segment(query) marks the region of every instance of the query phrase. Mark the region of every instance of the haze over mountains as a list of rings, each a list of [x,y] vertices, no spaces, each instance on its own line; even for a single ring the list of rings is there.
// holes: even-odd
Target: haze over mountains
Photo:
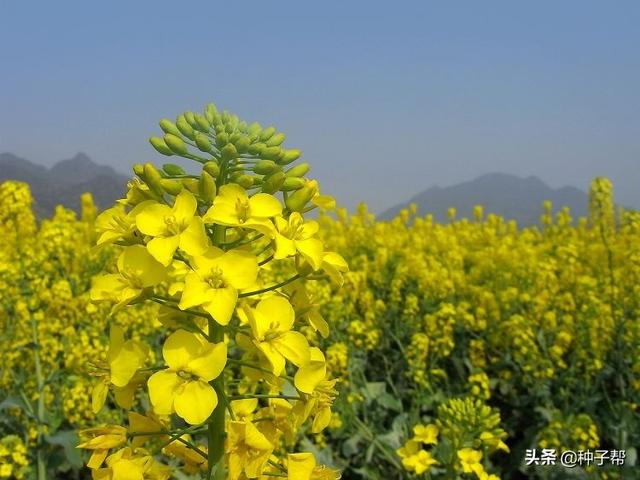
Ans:
[[[570,186],[554,189],[535,176],[530,176],[525,178],[503,173],[489,173],[469,181],[446,187],[433,186],[411,198],[407,202],[393,207],[380,214],[378,218],[384,220],[392,218],[403,208],[412,203],[416,203],[419,215],[433,214],[435,220],[442,222],[447,221],[447,211],[450,206],[457,209],[457,218],[471,218],[474,205],[483,205],[485,214],[494,213],[509,219],[516,219],[519,225],[526,226],[538,223],[542,210],[542,203],[546,200],[552,201],[555,211],[565,206],[569,207],[573,217],[585,216],[588,211],[588,195],[580,189]]]
[[[128,177],[115,171],[112,167],[97,165],[85,153],[78,153],[73,158],[60,161],[50,168],[39,165],[10,153],[0,153],[0,182],[7,180],[19,180],[29,184],[35,201],[34,209],[38,216],[50,216],[58,203],[79,212],[80,200],[80,195],[85,192],[92,192],[96,205],[101,209],[107,208],[124,195]]]
[[[552,200],[555,211],[568,205],[574,218],[586,215],[588,210],[588,196],[583,190],[570,186],[555,189],[550,187],[537,177],[531,176],[525,178],[503,173],[490,173],[471,180],[448,187],[432,186],[401,204],[395,206],[378,215],[379,220],[388,220],[409,204],[416,203],[419,215],[432,214],[437,221],[446,222],[448,207],[456,207],[458,218],[471,218],[474,205],[483,205],[485,213],[496,213],[508,219],[516,219],[521,226],[538,224],[544,200]],[[0,181],[12,179],[29,183],[35,200],[35,211],[40,216],[50,216],[58,203],[79,212],[80,194],[91,191],[99,208],[103,209],[112,205],[116,199],[123,197],[129,177],[118,172],[111,167],[96,164],[85,153],[79,153],[70,159],[60,161],[50,168],[39,165],[10,153],[1,153],[0,158]]]

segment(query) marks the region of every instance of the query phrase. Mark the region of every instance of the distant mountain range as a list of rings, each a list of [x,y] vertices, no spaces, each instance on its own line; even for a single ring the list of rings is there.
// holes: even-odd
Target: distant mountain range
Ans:
[[[574,218],[586,215],[588,210],[588,197],[586,193],[574,187],[551,188],[538,178],[533,176],[522,178],[514,175],[499,173],[490,173],[469,181],[446,187],[433,186],[403,203],[387,210],[377,217],[381,220],[391,219],[403,208],[415,202],[420,215],[432,214],[437,221],[447,222],[447,209],[455,206],[458,218],[471,217],[474,205],[483,205],[485,213],[498,214],[508,219],[515,219],[522,226],[538,223],[542,210],[542,203],[546,200],[553,201],[554,211],[565,206],[569,207]],[[95,164],[86,154],[79,153],[71,159],[59,161],[50,169],[9,153],[1,153],[0,158],[0,182],[10,179],[24,181],[30,185],[35,201],[35,211],[40,216],[50,216],[58,203],[79,212],[81,193],[91,192],[99,208],[103,209],[112,205],[116,199],[123,197],[129,177],[117,172],[112,167]]]
[[[516,219],[521,227],[538,223],[542,210],[542,203],[546,200],[551,200],[555,212],[562,207],[569,207],[573,218],[586,215],[588,211],[588,194],[574,187],[568,186],[557,189],[551,188],[538,178],[534,176],[523,178],[514,175],[499,173],[490,173],[466,182],[447,187],[434,186],[414,196],[405,203],[392,207],[377,217],[382,220],[392,219],[401,209],[412,203],[416,203],[419,215],[433,214],[435,221],[444,222],[448,220],[447,213],[448,208],[453,207],[457,209],[457,218],[471,218],[474,205],[483,205],[485,214],[494,213],[509,219]]]
[[[94,162],[85,154],[79,153],[70,159],[60,161],[50,168],[39,165],[9,153],[0,153],[0,182],[7,180],[19,180],[29,184],[35,201],[34,209],[38,216],[49,216],[53,213],[55,206],[60,204],[77,212],[80,208],[80,195],[85,192],[92,192],[96,205],[101,209],[110,207],[116,199],[123,197],[129,177],[117,172],[112,167],[99,165]]]

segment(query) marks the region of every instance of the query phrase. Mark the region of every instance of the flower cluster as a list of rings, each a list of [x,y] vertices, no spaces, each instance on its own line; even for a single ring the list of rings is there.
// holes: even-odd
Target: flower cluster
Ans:
[[[112,315],[138,304],[152,302],[159,305],[158,319],[168,334],[161,334],[161,361],[150,363],[151,344],[128,338],[124,329],[112,325],[108,352],[95,365],[94,375],[99,377],[92,394],[93,410],[98,413],[111,393],[118,406],[129,411],[129,426],[112,425],[80,432],[89,438],[78,447],[94,451],[88,465],[97,477],[120,479],[125,465],[138,469],[140,478],[168,478],[170,469],[157,461],[152,453],[158,449],[182,462],[185,471],[205,471],[213,478],[241,479],[284,474],[293,479],[338,478],[338,472],[317,464],[312,453],[290,453],[298,431],[322,432],[331,422],[331,408],[338,391],[318,339],[329,334],[329,327],[306,292],[306,282],[327,278],[340,287],[348,265],[339,254],[326,249],[319,237],[320,224],[303,216],[316,207],[333,208],[334,200],[320,194],[316,180],[307,179],[308,163],[288,166],[300,156],[300,151],[283,148],[284,134],[256,123],[249,125],[209,104],[202,114],[187,112],[172,122],[166,119],[159,123],[166,135],[150,139],[160,154],[187,158],[201,165],[196,175],[175,164],[165,164],[160,171],[150,163],[133,167],[137,177],[130,182],[127,197],[95,219],[97,246],[116,245],[121,249],[114,269],[94,278],[90,294],[94,302],[110,302]]]

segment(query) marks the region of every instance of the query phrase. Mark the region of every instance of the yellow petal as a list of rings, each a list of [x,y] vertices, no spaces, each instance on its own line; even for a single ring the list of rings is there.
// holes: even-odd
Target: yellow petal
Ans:
[[[267,218],[276,216],[282,214],[282,206],[278,199],[269,194],[263,193],[258,193],[249,198],[250,213],[251,217]]]
[[[161,264],[166,267],[172,262],[174,254],[180,243],[180,235],[174,235],[169,237],[158,237],[154,238],[148,242],[147,247],[150,254]]]
[[[135,391],[137,387],[136,384],[130,384],[124,387],[120,388],[114,388],[114,395],[117,405],[126,410],[130,410],[133,404],[135,395]]]
[[[209,246],[209,239],[206,234],[202,218],[197,216],[192,218],[188,226],[180,235],[179,247],[189,255],[196,256],[201,255],[206,252]]]
[[[107,395],[109,390],[108,386],[109,385],[102,381],[100,381],[92,388],[92,410],[94,414],[97,414],[102,408],[106,400]]]
[[[260,351],[267,359],[271,365],[273,374],[278,376],[284,371],[285,365],[285,359],[270,343],[266,342],[256,343],[257,347]]]
[[[207,382],[212,380],[220,375],[224,369],[227,359],[227,347],[224,341],[216,344],[208,343],[204,346],[198,357],[188,363],[187,370]]]
[[[261,324],[260,329],[262,330],[265,325],[276,325],[277,331],[284,332],[290,330],[295,320],[295,311],[287,299],[280,296],[273,295],[260,301],[255,309],[256,317],[256,321]]]
[[[107,300],[115,299],[118,294],[126,285],[126,284],[121,276],[117,274],[109,274],[92,278],[92,287],[90,293],[90,297],[92,301]]]
[[[311,394],[315,388],[326,376],[326,365],[324,356],[320,350],[316,347],[312,347],[310,350],[310,361],[299,368],[295,375],[294,380],[295,387],[300,391],[304,393]]]
[[[227,284],[238,290],[246,288],[254,284],[258,274],[258,266],[256,257],[248,252],[236,251],[229,251],[218,259],[218,266],[222,269],[223,277]]]
[[[120,272],[133,276],[139,280],[143,287],[147,287],[155,285],[163,281],[166,277],[166,269],[157,261],[153,257],[143,246],[138,245],[125,248],[118,261],[118,267]]]
[[[309,362],[310,355],[308,342],[306,338],[301,332],[290,331],[284,333],[278,337],[271,341],[271,343],[276,350],[288,360],[295,365],[299,367]]]
[[[136,225],[139,231],[147,235],[154,236],[163,235],[167,230],[167,225],[164,220],[168,216],[172,215],[172,209],[165,205],[157,203],[153,203],[140,211],[136,216]]]
[[[177,224],[181,225],[189,223],[196,212],[197,206],[197,201],[193,194],[184,188],[177,196],[172,211],[174,217]]]
[[[274,255],[274,259],[282,259],[296,254],[296,247],[294,241],[279,234],[275,234],[275,243],[276,249]]]
[[[127,385],[137,370],[143,366],[148,354],[148,347],[140,342],[128,341],[118,351],[117,355],[109,355],[109,362],[111,382],[118,387],[123,387]]]
[[[211,289],[208,294],[208,298],[210,298],[210,302],[203,305],[203,307],[214,319],[218,323],[223,326],[228,324],[234,312],[238,296],[237,292],[234,288],[228,287],[230,288],[215,289]]]
[[[191,361],[197,358],[203,346],[196,334],[180,329],[171,334],[166,340],[163,347],[163,357],[169,367],[173,370],[185,370]]]
[[[311,432],[314,433],[319,433],[326,428],[329,424],[331,420],[331,411],[329,407],[324,407],[318,412],[314,418],[312,425]]]
[[[176,413],[188,423],[192,425],[203,423],[211,414],[219,402],[217,396],[212,386],[203,381],[191,381],[186,383],[183,390],[175,397],[174,405]]]
[[[197,306],[210,301],[210,296],[209,296],[211,289],[208,283],[202,280],[200,276],[195,272],[191,272],[185,276],[184,288],[182,294],[178,307],[182,310]]]
[[[323,256],[323,245],[321,241],[316,239],[311,238],[306,240],[295,240],[295,247],[311,265],[314,270],[318,270],[322,264]]]
[[[183,382],[175,372],[165,370],[154,373],[148,380],[148,388],[150,400],[156,413],[160,415],[170,415],[173,411],[174,398],[176,394],[177,389],[181,386]]]
[[[288,480],[310,480],[312,472],[316,465],[316,461],[313,453],[303,453],[287,454],[287,460]]]

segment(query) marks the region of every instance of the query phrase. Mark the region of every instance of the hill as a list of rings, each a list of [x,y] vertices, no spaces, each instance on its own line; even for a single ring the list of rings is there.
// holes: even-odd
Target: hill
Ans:
[[[16,180],[25,182],[30,185],[35,201],[34,209],[39,216],[50,216],[53,212],[56,205],[63,205],[78,212],[80,207],[80,195],[85,192],[91,192],[98,207],[102,209],[111,206],[115,200],[121,197],[125,194],[128,177],[115,171],[112,167],[95,164],[86,154],[79,153],[70,159],[63,160],[57,163],[50,169],[9,153],[1,153],[0,158],[0,182],[7,180]]]
[[[498,214],[508,219],[516,219],[521,226],[531,225],[538,222],[542,211],[542,203],[546,200],[553,201],[554,211],[565,206],[569,207],[574,218],[586,215],[588,210],[588,197],[586,193],[574,187],[567,186],[557,189],[551,188],[538,178],[533,176],[524,178],[513,175],[500,173],[490,173],[466,182],[447,187],[434,186],[414,196],[405,203],[392,207],[377,217],[382,220],[391,219],[403,208],[412,203],[416,203],[420,215],[432,214],[437,221],[443,222],[447,221],[447,211],[450,206],[456,208],[458,218],[466,217],[471,219],[473,207],[482,204],[485,212]]]

